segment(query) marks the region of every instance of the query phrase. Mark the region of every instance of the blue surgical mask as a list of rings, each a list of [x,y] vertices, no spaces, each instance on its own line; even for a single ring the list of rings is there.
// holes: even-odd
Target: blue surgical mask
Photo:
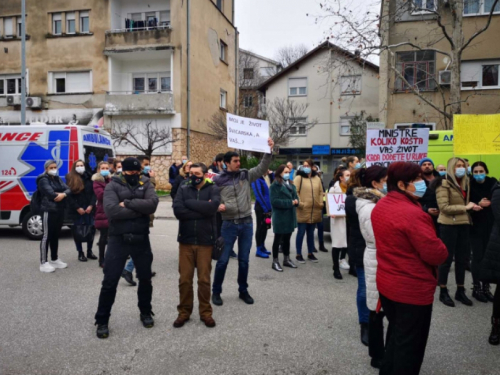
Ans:
[[[183,158],[182,163],[183,165],[187,163],[187,160],[184,160]]]
[[[109,176],[110,172],[109,170],[101,170],[100,173],[103,177],[105,177]]]
[[[486,176],[487,175],[483,173],[481,174],[475,174],[473,175],[474,179],[478,182],[483,182],[485,180]]]
[[[309,167],[303,167],[303,169],[302,169],[305,174],[307,174],[307,175],[311,173],[311,168]]]
[[[151,169],[151,167],[149,166],[145,166],[143,170],[145,174],[146,173],[149,173]]]
[[[283,179],[287,181],[290,179],[290,175],[289,173],[285,173],[283,176]]]
[[[456,177],[461,178],[465,176],[466,170],[465,168],[456,168],[455,173]]]
[[[427,189],[427,187],[425,183],[426,182],[422,180],[411,184],[415,185],[414,186],[416,190],[417,191],[411,193],[418,198],[422,198],[424,195]]]
[[[222,165],[223,170],[226,170],[227,168],[226,164],[224,162]]]
[[[388,193],[387,187],[387,183],[385,183],[384,182],[383,187],[382,189],[378,189],[381,193],[385,195],[386,194]]]
[[[444,171],[439,171],[440,176],[442,177],[446,176],[446,173],[448,172]]]
[[[471,167],[470,165],[467,169],[469,174],[471,174]]]
[[[354,169],[360,169],[361,168],[361,164],[359,162],[355,165]]]

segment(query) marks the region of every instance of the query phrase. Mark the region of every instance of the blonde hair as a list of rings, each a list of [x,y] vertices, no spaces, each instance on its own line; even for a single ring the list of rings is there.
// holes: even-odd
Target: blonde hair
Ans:
[[[469,178],[466,170],[466,173],[462,179],[460,185],[458,182],[455,175],[455,170],[456,164],[460,161],[464,163],[464,168],[466,164],[466,163],[464,159],[456,157],[450,158],[447,164],[447,179],[454,183],[456,186],[460,186],[462,190],[467,191],[469,190]]]
[[[189,163],[193,164],[189,159],[182,167],[180,171],[179,172],[180,175],[185,178],[187,175],[186,168],[186,166],[187,168]],[[189,168],[191,167],[190,165]]]

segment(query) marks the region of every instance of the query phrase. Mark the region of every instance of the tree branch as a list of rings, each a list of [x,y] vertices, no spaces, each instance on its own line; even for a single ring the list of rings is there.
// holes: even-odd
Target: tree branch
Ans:
[[[489,27],[491,23],[491,20],[493,16],[494,12],[496,6],[500,0],[495,0],[493,4],[492,3],[492,8],[489,15],[488,20],[485,26],[480,30],[473,35],[462,47],[459,52],[463,52],[470,44],[473,40],[486,31]]]

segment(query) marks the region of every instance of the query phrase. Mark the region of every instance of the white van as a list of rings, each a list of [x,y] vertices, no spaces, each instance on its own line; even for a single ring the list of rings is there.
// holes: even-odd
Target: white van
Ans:
[[[42,221],[40,216],[30,214],[30,203],[31,197],[36,190],[36,178],[44,172],[44,163],[51,158],[58,163],[59,175],[64,180],[66,175],[70,170],[74,161],[80,159],[85,160],[88,171],[95,173],[98,163],[115,155],[113,145],[110,134],[103,130],[90,126],[68,125],[36,125],[6,126],[0,126],[0,225],[15,226],[21,225],[25,234],[31,239],[40,239],[42,235]]]

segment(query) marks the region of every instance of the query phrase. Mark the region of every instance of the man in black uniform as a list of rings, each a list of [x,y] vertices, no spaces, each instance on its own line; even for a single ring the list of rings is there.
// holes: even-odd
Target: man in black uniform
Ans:
[[[139,281],[138,294],[141,321],[146,328],[151,328],[154,324],[151,302],[152,295],[151,266],[153,258],[149,238],[149,216],[156,211],[159,201],[154,188],[147,177],[141,175],[141,163],[135,158],[127,158],[122,163],[123,173],[113,177],[111,182],[107,186],[104,193],[104,209],[109,221],[109,237],[104,270],[104,274],[97,312],[95,316],[96,321],[98,338],[107,338],[109,334],[108,323],[112,306],[115,299],[117,286],[128,256],[131,256],[135,264]]]

